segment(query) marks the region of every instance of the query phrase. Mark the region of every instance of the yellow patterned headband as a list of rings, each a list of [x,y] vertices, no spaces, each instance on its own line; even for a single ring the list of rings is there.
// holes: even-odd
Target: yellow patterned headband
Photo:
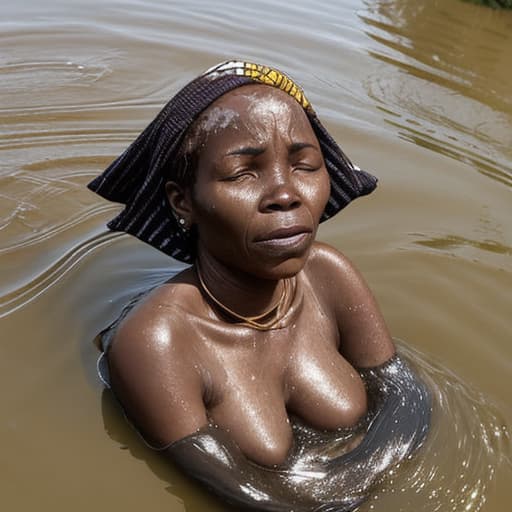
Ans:
[[[292,79],[283,73],[267,66],[241,61],[227,61],[207,70],[204,75],[214,77],[223,74],[233,74],[248,77],[257,82],[264,84],[273,86],[285,92],[295,99],[304,109],[312,109],[312,108],[301,87],[295,83]]]

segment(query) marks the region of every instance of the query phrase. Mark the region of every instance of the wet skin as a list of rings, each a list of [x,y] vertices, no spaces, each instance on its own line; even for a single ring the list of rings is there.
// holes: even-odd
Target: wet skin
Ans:
[[[360,274],[342,254],[327,245],[314,242],[319,220],[329,196],[329,178],[316,137],[301,106],[284,92],[262,85],[248,85],[227,93],[206,110],[196,124],[200,150],[195,184],[186,189],[171,181],[166,187],[171,206],[188,226],[195,225],[199,233],[198,258],[206,285],[223,304],[242,315],[255,316],[282,298],[286,279],[288,284],[284,298],[287,314],[271,329],[262,331],[238,324],[202,294],[193,266],[152,292],[121,324],[108,355],[114,390],[138,427],[155,443],[165,445],[193,433],[211,421],[230,433],[247,457],[265,466],[284,463],[293,439],[288,416],[293,413],[315,428],[331,430],[356,424],[366,411],[366,391],[355,367],[370,367],[383,363],[394,354],[394,347],[374,298]]]

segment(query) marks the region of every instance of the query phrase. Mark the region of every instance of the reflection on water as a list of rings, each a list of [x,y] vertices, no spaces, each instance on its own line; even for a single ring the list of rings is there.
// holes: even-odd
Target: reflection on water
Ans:
[[[512,45],[512,16],[499,12],[466,5],[459,2],[410,2],[406,0],[367,2],[367,8],[360,16],[367,26],[367,33],[377,44],[369,50],[373,56],[393,67],[380,68],[365,82],[369,95],[379,103],[388,123],[406,140],[467,163],[486,175],[508,186],[512,186],[512,168],[510,162],[512,155],[512,98],[509,85],[512,79],[512,72],[509,64]],[[482,154],[483,145],[487,151]]]
[[[303,84],[317,110],[350,157],[380,177],[379,191],[322,226],[320,237],[345,251],[362,269],[378,297],[393,333],[418,349],[403,347],[436,389],[437,417],[427,450],[391,475],[362,510],[438,510],[503,512],[512,500],[509,428],[512,422],[509,385],[512,375],[510,332],[511,247],[510,196],[512,181],[512,67],[512,12],[497,12],[458,1],[352,0],[289,3],[188,0],[65,1],[5,0],[0,21],[0,303],[0,369],[4,405],[0,434],[4,441],[0,505],[7,510],[155,510],[176,511],[229,510],[142,446],[105,396],[95,375],[95,351],[89,340],[118,314],[126,300],[136,292],[161,281],[180,266],[128,237],[106,233],[104,225],[119,209],[86,190],[84,185],[128,145],[178,87],[219,60],[241,56],[282,67]],[[431,363],[424,353],[432,353],[442,365]]]
[[[476,248],[480,250],[493,252],[499,254],[512,255],[512,247],[505,246],[495,241],[490,240],[488,241],[483,241],[471,240],[453,235],[451,236],[427,238],[420,234],[420,239],[415,241],[416,244],[444,251],[460,247],[468,246]]]

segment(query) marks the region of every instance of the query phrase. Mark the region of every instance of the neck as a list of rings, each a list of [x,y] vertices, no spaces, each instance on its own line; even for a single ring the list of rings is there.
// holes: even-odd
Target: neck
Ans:
[[[278,303],[283,294],[285,284],[283,279],[277,280],[261,279],[235,269],[227,267],[217,260],[211,257],[206,257],[199,253],[196,264],[199,268],[204,283],[215,298],[228,308],[243,316],[256,317],[267,311]]]

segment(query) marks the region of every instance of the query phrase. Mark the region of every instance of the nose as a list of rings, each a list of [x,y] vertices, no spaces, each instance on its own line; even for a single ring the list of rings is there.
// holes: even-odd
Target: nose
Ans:
[[[289,178],[280,177],[273,180],[263,197],[260,205],[263,212],[286,211],[298,208],[301,204],[301,199],[296,188]]]

